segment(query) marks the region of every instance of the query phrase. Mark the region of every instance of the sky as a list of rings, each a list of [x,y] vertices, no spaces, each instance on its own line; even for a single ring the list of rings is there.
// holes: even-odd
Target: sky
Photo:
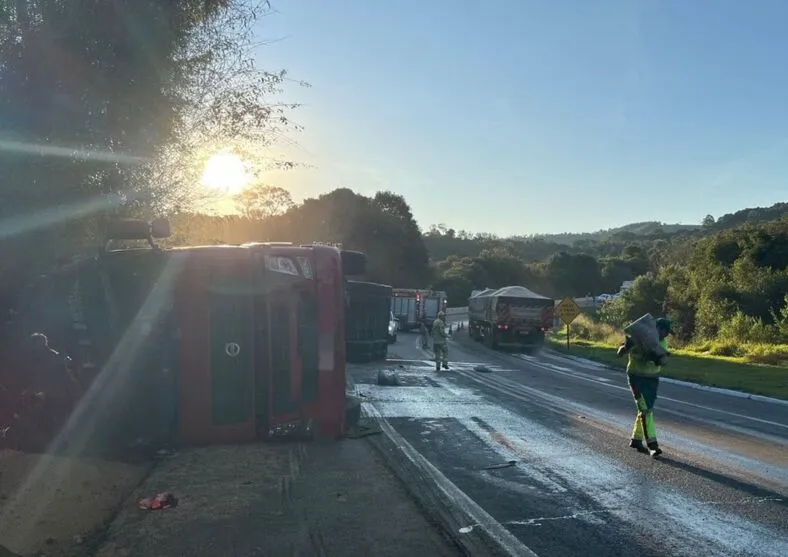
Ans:
[[[260,19],[254,32],[261,44],[255,51],[259,67],[271,71],[285,69],[292,80],[309,82],[309,88],[289,84],[281,99],[303,104],[292,116],[305,130],[290,134],[278,145],[276,154],[303,163],[303,168],[270,175],[269,183],[289,189],[297,200],[345,187],[367,195],[386,188],[405,196],[422,228],[441,222],[452,228],[506,235],[591,231],[647,220],[697,224],[704,217],[788,200],[788,32],[788,2],[783,0],[511,0],[272,0],[276,13]]]

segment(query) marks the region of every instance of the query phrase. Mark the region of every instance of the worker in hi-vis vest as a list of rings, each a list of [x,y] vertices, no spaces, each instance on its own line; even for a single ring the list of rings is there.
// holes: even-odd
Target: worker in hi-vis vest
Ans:
[[[658,444],[654,420],[654,407],[657,396],[661,366],[656,364],[649,356],[643,347],[635,343],[628,335],[625,342],[618,349],[617,354],[621,356],[628,353],[628,361],[626,370],[629,386],[635,400],[637,412],[630,443],[630,447],[657,458],[662,452]],[[673,333],[671,321],[660,317],[656,322],[660,345],[667,351],[668,347],[667,336]]]
[[[436,371],[440,371],[441,367],[448,371],[448,348],[447,344],[448,338],[445,321],[445,313],[442,311],[438,313],[436,320],[433,323],[432,329],[433,341],[433,350],[435,355]]]

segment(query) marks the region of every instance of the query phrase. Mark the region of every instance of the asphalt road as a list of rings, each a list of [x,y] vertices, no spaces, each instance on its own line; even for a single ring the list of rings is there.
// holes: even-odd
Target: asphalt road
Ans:
[[[534,357],[496,353],[470,340],[462,330],[450,342],[451,371],[438,373],[418,344],[417,335],[401,334],[387,365],[398,372],[401,384],[395,387],[377,386],[372,373],[357,371],[356,383],[368,402],[438,471],[525,546],[541,557],[574,555],[613,556],[788,555],[788,407],[662,383],[655,415],[664,458],[656,461],[627,447],[635,410],[622,373],[602,366],[548,352]],[[473,370],[481,363],[488,372]]]

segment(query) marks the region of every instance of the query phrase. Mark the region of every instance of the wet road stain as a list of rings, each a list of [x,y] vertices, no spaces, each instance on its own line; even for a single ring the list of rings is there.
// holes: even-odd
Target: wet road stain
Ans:
[[[461,372],[473,370],[470,361],[455,374],[426,374],[422,365],[405,366],[406,372],[420,375],[428,387],[393,389],[387,395],[375,390],[377,408],[412,445],[456,485],[542,557],[570,555],[692,555],[788,555],[788,515],[788,508],[781,494],[749,491],[729,484],[715,491],[711,488],[696,492],[691,485],[672,485],[665,479],[684,477],[683,482],[718,481],[714,475],[701,475],[687,464],[667,463],[642,471],[592,444],[595,438],[605,445],[616,432],[594,431],[590,437],[587,421],[598,420],[599,409],[538,396],[533,390],[485,373],[485,383],[470,383]],[[495,466],[514,458],[518,459],[515,466]],[[733,509],[759,509],[753,516]],[[750,497],[731,497],[732,489]],[[469,525],[461,530],[472,531],[475,525]],[[582,442],[574,435],[584,433]],[[755,521],[742,517],[755,516]]]
[[[474,416],[469,419],[478,424],[480,428],[487,432],[492,440],[506,448],[514,454],[522,457],[526,456],[519,448],[504,435],[499,432],[481,418]]]

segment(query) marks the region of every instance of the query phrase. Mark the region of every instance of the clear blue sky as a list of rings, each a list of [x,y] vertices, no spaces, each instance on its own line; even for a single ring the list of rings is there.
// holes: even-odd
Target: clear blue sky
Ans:
[[[288,88],[284,99],[307,104],[294,115],[306,128],[287,149],[289,155],[316,168],[271,178],[301,198],[345,186],[366,194],[384,187],[405,195],[422,227],[441,222],[453,227],[505,235],[596,230],[644,220],[696,223],[708,212],[716,216],[746,207],[763,206],[788,199],[788,67],[788,0],[489,0],[272,0],[278,12],[259,21],[257,38],[273,42],[256,50],[261,68],[288,70],[292,78],[310,82],[312,88]]]

